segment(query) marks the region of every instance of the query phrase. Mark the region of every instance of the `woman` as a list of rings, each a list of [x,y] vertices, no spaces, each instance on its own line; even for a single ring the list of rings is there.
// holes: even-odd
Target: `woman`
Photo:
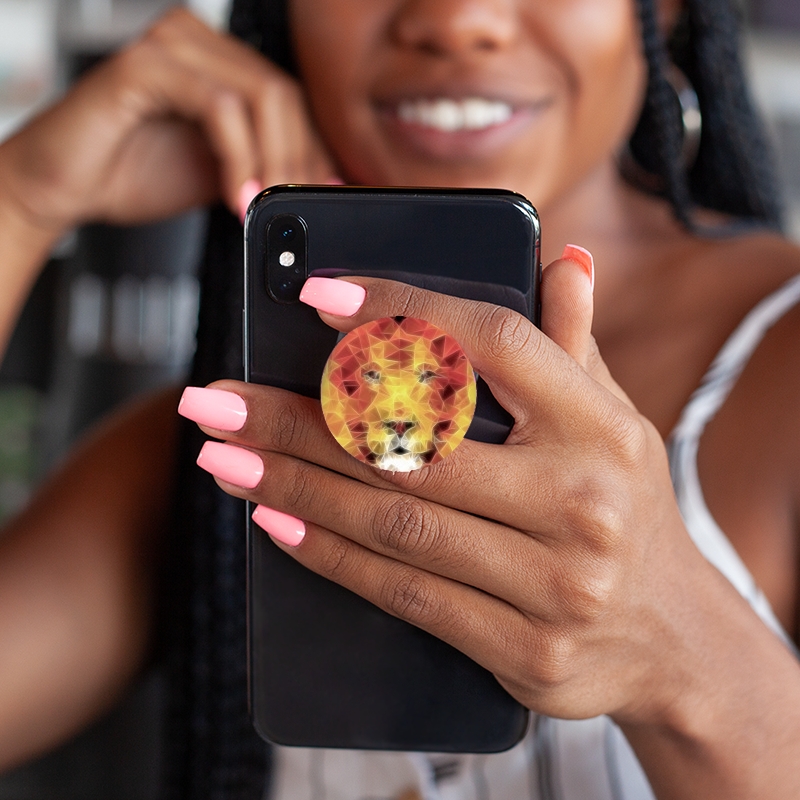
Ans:
[[[734,13],[725,1],[629,0],[393,0],[369,5],[346,0],[293,0],[288,7],[291,55],[278,3],[237,3],[233,28],[300,75],[299,83],[235,41],[210,33],[184,12],[175,12],[0,150],[4,262],[17,303],[42,256],[64,228],[86,218],[138,221],[219,197],[238,213],[258,186],[287,181],[504,186],[525,193],[540,210],[544,233],[543,332],[489,307],[359,278],[324,283],[311,300],[329,324],[344,331],[375,317],[406,313],[427,319],[455,336],[517,422],[502,448],[467,442],[438,467],[403,475],[376,473],[336,449],[313,404],[274,389],[227,382],[185,395],[181,411],[229,443],[222,459],[200,458],[228,493],[259,503],[258,521],[298,560],[460,648],[494,672],[505,687],[537,714],[527,740],[507,754],[446,764],[412,755],[374,756],[275,750],[273,796],[447,795],[660,798],[784,798],[799,795],[800,671],[780,632],[797,629],[798,414],[798,250],[770,231],[777,213],[737,66]],[[16,761],[68,734],[101,708],[140,665],[152,630],[153,530],[166,511],[170,472],[170,397],[135,410],[97,435],[12,527],[0,550],[1,664],[0,759]],[[239,508],[198,489],[197,474],[183,469],[182,612],[172,632],[176,690],[169,778],[174,796],[259,796],[265,789],[265,750],[249,729],[244,703],[243,547],[236,533]],[[213,222],[195,384],[238,373],[235,310],[241,229],[230,214],[218,212]],[[696,163],[684,166],[663,40],[669,36],[700,97],[705,126]],[[630,146],[657,194],[635,188],[620,175]],[[688,401],[726,341],[703,393]],[[468,100],[481,110],[467,127]],[[667,468],[667,436],[678,500]]]

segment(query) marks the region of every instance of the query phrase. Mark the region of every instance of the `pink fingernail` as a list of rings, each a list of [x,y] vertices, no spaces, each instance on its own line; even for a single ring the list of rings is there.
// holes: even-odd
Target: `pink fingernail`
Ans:
[[[366,296],[366,291],[362,286],[347,281],[329,278],[317,277],[312,277],[307,279],[299,296],[299,300],[319,310],[339,316],[350,317],[360,309]]]
[[[243,426],[247,417],[247,410],[245,402],[242,397],[230,391],[197,387],[185,387],[178,408],[178,413],[194,422],[221,430],[228,431],[239,431]]]
[[[305,536],[306,528],[302,520],[295,517],[258,504],[252,515],[252,520],[274,538],[283,543],[293,547],[298,546]]]
[[[337,176],[330,176],[325,183],[328,185],[345,185],[345,181]]]
[[[240,187],[238,198],[238,206],[240,219],[243,223],[251,201],[262,189],[260,182],[255,179],[249,179]]]
[[[251,451],[229,444],[210,441],[204,444],[197,458],[197,464],[216,477],[241,487],[251,489],[258,485],[263,475],[264,467],[262,459]]]
[[[590,280],[592,292],[594,288],[595,276],[593,257],[589,251],[582,247],[571,244],[567,244],[564,249],[561,258],[573,261],[578,264],[583,268]]]

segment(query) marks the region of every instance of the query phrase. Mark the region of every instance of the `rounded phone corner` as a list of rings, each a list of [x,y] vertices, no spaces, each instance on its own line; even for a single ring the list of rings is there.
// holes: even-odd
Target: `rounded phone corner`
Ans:
[[[257,714],[251,709],[250,718],[254,729],[260,738],[266,743],[270,745],[281,745],[284,743],[280,741],[280,737],[277,737],[265,727]]]
[[[494,753],[500,753],[505,752],[511,749],[521,742],[525,736],[529,728],[530,723],[531,713],[529,709],[522,707],[522,712],[520,716],[520,721],[518,729],[514,733],[506,742],[497,749],[492,751]]]

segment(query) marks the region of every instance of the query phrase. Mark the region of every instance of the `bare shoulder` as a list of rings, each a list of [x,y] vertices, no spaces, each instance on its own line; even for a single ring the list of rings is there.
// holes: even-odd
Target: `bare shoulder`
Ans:
[[[721,242],[714,257],[720,259],[720,271],[730,279],[730,288],[744,311],[741,316],[767,298],[782,298],[775,307],[752,355],[747,362],[730,398],[731,410],[736,409],[739,400],[748,400],[750,418],[759,410],[761,435],[784,439],[791,434],[796,434],[796,442],[800,445],[800,284],[800,246],[777,235],[765,234],[755,236],[737,237]]]
[[[731,290],[741,292],[754,303],[800,272],[800,245],[779,234],[764,232],[729,237],[711,240],[703,250],[711,268],[729,277]]]
[[[800,274],[800,247],[775,235],[734,238],[720,243],[714,254],[730,265],[731,290],[745,313],[769,295],[782,294],[785,302],[774,308],[776,312],[759,338],[726,402],[709,424],[702,439],[698,460],[701,482],[709,508],[761,586],[786,629],[794,632],[798,627],[796,557],[797,536],[796,521],[800,516],[800,290],[780,290]]]
[[[800,274],[800,245],[774,233],[764,232],[699,242],[693,253],[696,261],[690,257],[687,269],[697,274],[698,295],[695,310],[699,317],[713,318],[708,323],[710,329],[718,325],[715,348],[719,347],[750,311],[761,301],[777,292]],[[780,349],[783,358],[789,358],[800,349],[800,337],[790,335],[793,330],[797,334],[798,316],[791,311],[791,302],[763,339],[758,355],[770,353],[769,359],[778,358]],[[715,314],[708,314],[709,309],[714,309]]]
[[[746,306],[753,307],[766,298],[779,296],[783,299],[751,360],[745,369],[742,384],[765,392],[779,388],[785,396],[792,386],[800,387],[800,369],[791,369],[800,365],[800,289],[795,282],[800,280],[800,245],[777,235],[765,234],[755,236],[737,237],[726,241],[720,245],[719,256],[723,262],[729,264],[732,281]]]

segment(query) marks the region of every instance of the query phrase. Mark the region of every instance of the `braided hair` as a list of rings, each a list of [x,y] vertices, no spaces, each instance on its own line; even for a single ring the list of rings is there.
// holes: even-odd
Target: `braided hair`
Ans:
[[[222,492],[210,476],[193,465],[204,438],[196,425],[184,422],[179,455],[179,487],[172,544],[164,584],[171,617],[165,625],[165,653],[170,688],[164,766],[164,797],[173,800],[257,800],[263,797],[269,771],[269,751],[253,730],[247,710],[246,604],[245,591],[247,569],[243,503]],[[631,152],[648,171],[657,175],[678,219],[691,228],[694,207],[709,207],[757,224],[779,226],[779,207],[764,138],[746,92],[738,51],[738,20],[731,0],[686,0],[686,12],[670,42],[665,42],[657,24],[655,0],[638,0],[649,80],[641,119],[631,139]],[[203,293],[192,385],[204,385],[222,376],[242,377],[241,301],[243,248],[241,225],[221,206],[211,213],[203,276]],[[231,30],[289,72],[295,72],[285,0],[234,0]],[[665,74],[671,57],[695,85],[703,116],[703,134],[698,157],[688,174],[681,162],[681,123],[676,98]]]
[[[774,228],[780,228],[782,207],[763,129],[749,97],[740,57],[740,18],[732,0],[687,0],[682,14],[669,40],[665,41],[657,21],[656,0],[638,0],[644,51],[648,66],[648,86],[641,116],[630,143],[634,158],[647,170],[657,176],[677,218],[692,228],[692,211],[697,205]],[[677,96],[667,77],[667,67],[670,60],[685,73],[697,93],[704,127],[697,158],[687,171],[681,156],[683,130]]]

